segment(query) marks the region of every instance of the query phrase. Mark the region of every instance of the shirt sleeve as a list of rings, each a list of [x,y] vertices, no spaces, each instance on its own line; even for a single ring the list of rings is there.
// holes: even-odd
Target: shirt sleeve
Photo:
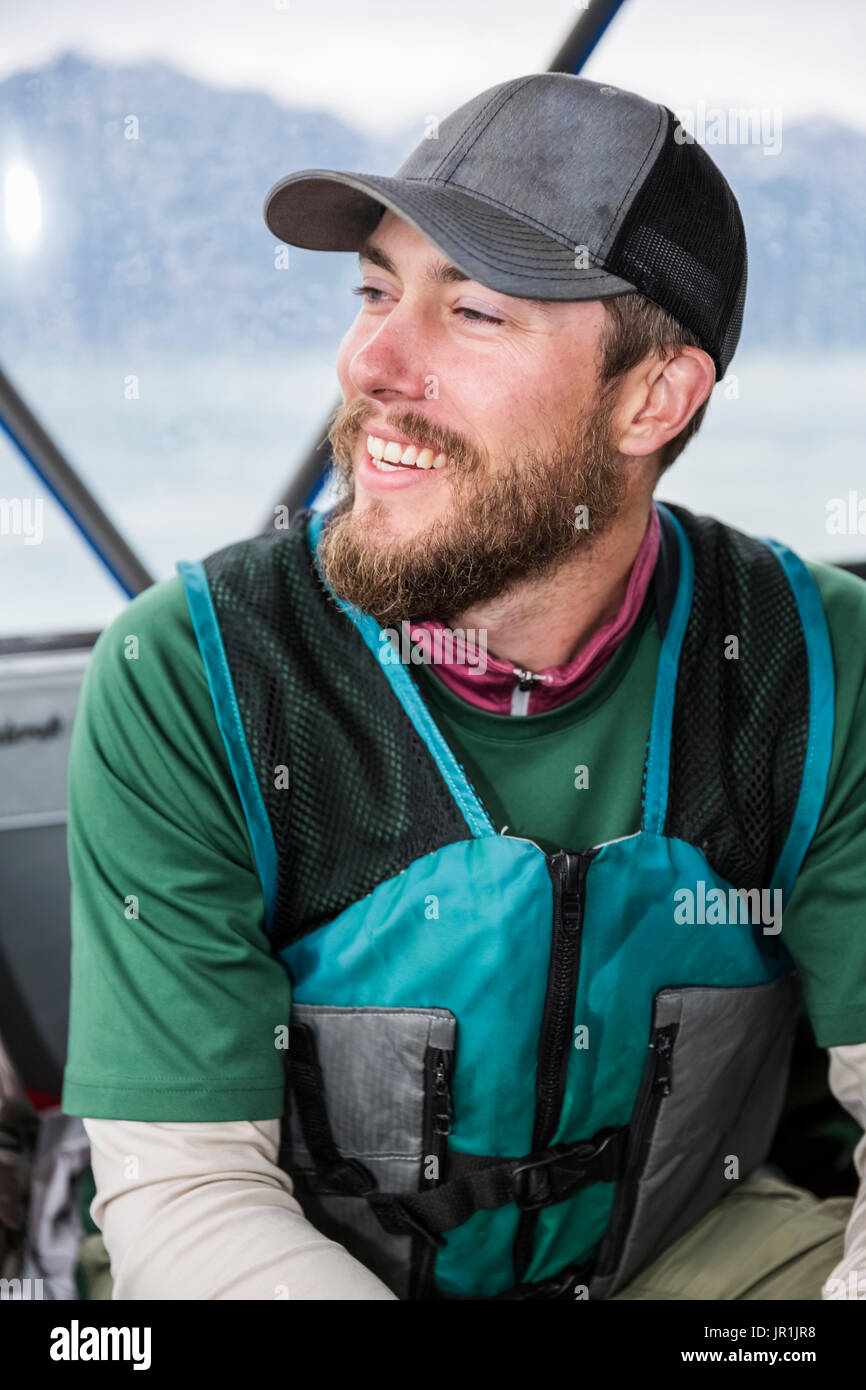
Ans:
[[[806,1007],[819,1047],[860,1044],[866,1036],[866,583],[852,574],[813,562],[807,567],[817,583],[828,621],[835,673],[835,724],[828,786],[819,823],[782,918],[781,941],[788,947],[801,975]]]
[[[114,1300],[334,1300],[397,1301],[393,1292],[342,1246],[321,1234],[304,1217],[287,1174],[276,1165],[280,1121],[201,1123],[142,1123],[86,1119],[85,1127],[91,1142],[96,1195],[90,1209],[111,1259]]]
[[[834,1268],[822,1288],[822,1298],[828,1300],[856,1299],[866,1301],[866,1132],[864,1132],[854,1151],[853,1159],[859,1180],[858,1190],[846,1230],[843,1258]],[[866,1043],[830,1049],[829,1085],[836,1098],[866,1131]]]
[[[290,1011],[290,985],[282,964],[269,953],[262,894],[247,828],[219,732],[180,579],[163,580],[135,599],[98,639],[83,685],[70,751],[68,849],[71,884],[71,990],[68,1056],[62,1102],[66,1113],[97,1118],[171,1122],[265,1120],[283,1114],[284,1054],[279,1045]]]

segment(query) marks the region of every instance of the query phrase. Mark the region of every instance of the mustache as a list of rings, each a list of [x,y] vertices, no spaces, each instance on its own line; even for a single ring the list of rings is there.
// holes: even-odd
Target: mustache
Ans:
[[[391,410],[385,417],[385,426],[411,439],[423,441],[437,453],[444,453],[451,456],[462,470],[469,472],[477,470],[485,460],[481,450],[456,432],[428,419],[419,411],[407,410]],[[346,468],[351,467],[351,457],[359,434],[375,433],[375,429],[366,429],[366,422],[372,413],[370,401],[359,399],[337,406],[327,435],[337,463]]]

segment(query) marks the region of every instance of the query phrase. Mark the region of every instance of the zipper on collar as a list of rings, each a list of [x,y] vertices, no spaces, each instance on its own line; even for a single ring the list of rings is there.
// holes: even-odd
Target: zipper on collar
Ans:
[[[524,668],[513,667],[513,672],[517,680],[512,692],[510,708],[510,715],[527,715],[530,697],[534,683],[544,682],[545,678]]]

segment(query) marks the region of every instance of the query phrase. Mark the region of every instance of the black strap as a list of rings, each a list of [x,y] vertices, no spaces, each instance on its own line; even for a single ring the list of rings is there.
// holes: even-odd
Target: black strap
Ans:
[[[287,1063],[287,1084],[293,1096],[306,1145],[315,1166],[317,1175],[329,1189],[356,1195],[363,1195],[376,1188],[376,1179],[359,1160],[342,1156],[335,1143],[325,1103],[324,1080],[318,1059],[314,1032],[308,1024],[294,1023],[290,1025],[289,1053]]]
[[[514,1202],[524,1211],[537,1210],[565,1200],[593,1181],[617,1181],[623,1173],[627,1127],[602,1129],[593,1139],[572,1144],[557,1144],[538,1153],[518,1158],[451,1154],[448,1180],[423,1192],[398,1194],[371,1189],[362,1193],[385,1230],[393,1234],[415,1233],[437,1246],[445,1243],[441,1233],[461,1225],[479,1210],[494,1209]],[[321,1192],[330,1189],[330,1178],[322,1171],[308,1188]]]
[[[447,1181],[423,1192],[399,1195],[379,1194],[372,1203],[380,1218],[389,1215],[397,1230],[401,1212],[406,1213],[431,1234],[463,1225],[478,1210],[494,1209],[513,1202],[524,1211],[539,1210],[567,1199],[584,1186],[597,1181],[617,1181],[623,1172],[627,1127],[602,1129],[592,1139],[554,1145],[538,1153],[518,1158],[481,1158],[452,1154],[451,1173]]]
[[[559,1203],[594,1181],[618,1181],[624,1168],[627,1127],[602,1129],[590,1140],[556,1144],[536,1153],[519,1157],[480,1156],[452,1153],[447,1180],[422,1192],[398,1194],[378,1191],[375,1177],[358,1159],[342,1157],[336,1145],[325,1105],[324,1080],[318,1059],[314,1032],[308,1024],[291,1024],[287,1077],[298,1113],[304,1139],[316,1170],[313,1181],[304,1174],[301,1184],[311,1190],[336,1192],[364,1196],[386,1231],[395,1234],[413,1233],[439,1246],[445,1243],[440,1233],[464,1224],[476,1211],[495,1209],[514,1202],[522,1211],[534,1211]]]

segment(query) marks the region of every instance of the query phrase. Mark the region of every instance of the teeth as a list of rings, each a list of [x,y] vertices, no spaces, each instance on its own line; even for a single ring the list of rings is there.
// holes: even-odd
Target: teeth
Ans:
[[[416,445],[403,446],[394,441],[386,441],[376,436],[368,435],[366,439],[367,450],[376,466],[383,471],[391,471],[402,466],[412,466],[426,470],[432,468],[441,468],[454,465],[454,460],[443,453],[436,455],[428,448],[418,449]]]

